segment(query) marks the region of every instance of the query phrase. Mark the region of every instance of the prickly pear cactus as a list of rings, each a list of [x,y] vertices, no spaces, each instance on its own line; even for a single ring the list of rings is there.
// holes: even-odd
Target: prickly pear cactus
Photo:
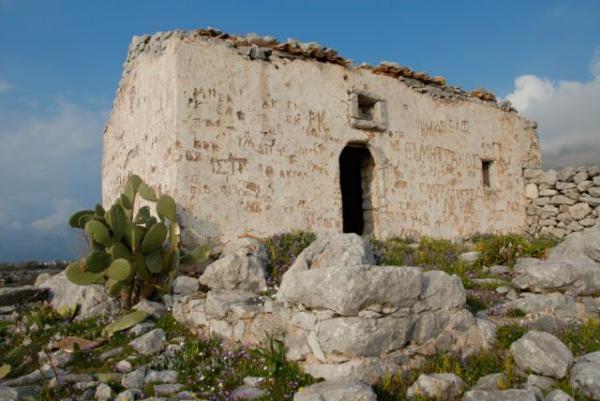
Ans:
[[[127,309],[138,300],[152,295],[155,289],[163,288],[176,276],[180,263],[200,262],[209,256],[208,247],[199,247],[188,253],[184,253],[180,248],[179,234],[180,230],[176,218],[176,203],[170,195],[163,194],[159,196],[138,175],[132,175],[127,182],[122,194],[112,206],[106,210],[99,204],[94,209],[78,211],[70,217],[69,223],[72,227],[84,230],[88,238],[91,250],[90,254],[83,259],[72,263],[65,270],[66,278],[78,285],[104,284],[111,294],[120,296],[122,308]],[[154,203],[156,212],[154,217],[149,206],[135,207],[138,196],[148,203]]]

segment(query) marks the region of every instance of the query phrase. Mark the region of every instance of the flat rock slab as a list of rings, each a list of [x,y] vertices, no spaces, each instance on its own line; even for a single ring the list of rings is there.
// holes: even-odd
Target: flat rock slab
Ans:
[[[415,267],[390,267],[367,265],[338,267],[297,271],[289,271],[285,274],[280,288],[276,296],[278,300],[294,305],[301,304],[311,309],[330,309],[343,316],[356,316],[359,311],[370,305],[379,304],[400,308],[414,305],[421,293],[422,285],[422,270]]]
[[[542,375],[552,377],[559,379],[564,378],[573,362],[573,356],[571,352],[559,339],[552,335],[544,332],[534,331],[530,331],[512,344],[510,348],[511,353],[518,367],[525,371],[530,371]]]
[[[573,259],[585,257],[600,263],[600,220],[598,220],[595,225],[580,232],[570,234],[565,240],[549,251],[549,260],[556,260]]]
[[[600,363],[582,361],[575,364],[571,372],[570,382],[571,386],[575,391],[580,393],[593,400],[600,400]]]
[[[580,295],[589,295],[597,293],[600,289],[600,265],[588,259],[583,258],[581,259],[570,259],[549,261],[529,260],[526,262],[521,262],[517,271],[521,274],[513,280],[513,285],[522,290],[526,290],[537,292],[566,291]]]
[[[48,290],[44,288],[40,288],[29,285],[16,287],[4,287],[0,288],[0,306],[4,306],[27,303],[46,299],[48,296]]]
[[[445,373],[438,373],[429,375],[421,374],[415,382],[411,385],[407,391],[407,398],[412,399],[419,397],[423,397],[427,399],[433,399],[441,401],[450,400],[454,400],[461,392],[464,384],[461,378],[453,374]]]
[[[298,271],[314,269],[334,267],[353,266],[367,264],[375,264],[374,257],[370,245],[362,238],[356,234],[350,233],[338,234],[321,235],[299,254],[289,271]]]
[[[509,389],[510,390],[496,391],[491,391],[475,390],[466,392],[463,397],[463,401],[539,401],[533,391],[529,390]]]
[[[315,384],[307,387],[294,395],[293,401],[377,401],[376,395],[370,386],[358,381],[326,381],[324,382]]]
[[[358,317],[340,317],[319,322],[317,326],[317,340],[322,351],[328,353],[341,354],[349,356],[377,356],[404,347],[409,340],[409,336],[412,328],[413,318],[400,318],[388,317],[377,319],[365,319]]]
[[[205,309],[206,313],[214,317],[222,319],[226,317],[228,313],[235,311],[242,314],[247,313],[252,314],[261,311],[265,302],[265,297],[262,297],[247,291],[237,291],[213,290],[208,292],[205,305]]]
[[[563,391],[559,389],[557,389],[550,392],[546,395],[545,401],[574,401],[574,398],[569,395]]]
[[[157,353],[163,350],[166,346],[166,335],[163,329],[155,329],[141,336],[136,338],[129,343],[136,351],[143,355],[152,355]]]
[[[77,319],[83,319],[104,313],[109,314],[116,312],[119,308],[116,300],[108,294],[104,286],[100,285],[79,285],[72,283],[68,280],[63,271],[36,286],[40,288],[47,288],[49,292],[51,300],[51,306],[55,309],[65,306],[68,307],[79,306],[79,311]]]

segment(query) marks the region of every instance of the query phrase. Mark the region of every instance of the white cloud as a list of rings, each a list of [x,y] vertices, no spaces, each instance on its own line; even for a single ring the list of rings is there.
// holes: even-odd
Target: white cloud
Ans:
[[[6,92],[12,88],[12,85],[11,85],[6,81],[2,79],[0,79],[0,93],[5,92]]]
[[[54,210],[47,216],[43,218],[35,220],[30,224],[34,229],[42,231],[53,231],[65,227],[68,219],[75,211],[83,209],[77,200],[65,198],[66,199],[59,199],[52,202]]]
[[[544,161],[546,167],[568,164],[583,164],[600,163],[600,58],[594,58],[590,67],[593,76],[591,80],[586,82],[574,81],[554,81],[532,75],[525,75],[518,77],[515,81],[515,90],[507,97],[523,116],[537,121]]]
[[[103,128],[108,114],[106,110],[95,110],[62,99],[50,105],[49,109],[34,108],[23,111],[0,110],[7,118],[0,126],[0,181],[3,185],[0,203],[0,260],[22,260],[36,258],[69,257],[74,255],[73,230],[68,227],[67,220],[71,213],[84,207],[80,205],[90,206],[100,201],[100,176]],[[28,247],[18,245],[25,237],[32,246]]]

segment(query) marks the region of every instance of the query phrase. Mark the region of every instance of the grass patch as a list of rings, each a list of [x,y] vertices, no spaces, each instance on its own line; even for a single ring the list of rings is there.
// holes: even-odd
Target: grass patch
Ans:
[[[508,349],[512,343],[516,341],[524,335],[528,330],[528,329],[517,324],[511,324],[503,326],[497,328],[496,336],[497,340],[499,346],[504,349]]]
[[[384,241],[376,240],[371,241],[377,264],[381,265],[398,266],[419,266],[425,268],[432,268],[444,270],[455,270],[459,260],[459,255],[466,250],[461,244],[447,240],[424,237],[417,243],[409,239],[404,239],[395,237]]]
[[[233,349],[227,349],[217,338],[202,342],[196,339],[188,338],[180,351],[163,363],[151,367],[161,369],[173,369],[179,373],[179,381],[200,396],[215,400],[229,400],[233,390],[243,383],[243,378],[247,376],[264,377],[266,381],[264,387],[268,395],[260,400],[284,400],[291,399],[294,393],[301,387],[314,383],[315,379],[301,371],[298,365],[285,359],[285,350],[281,343],[274,341],[267,347],[263,349],[247,349],[240,347]]]
[[[505,235],[481,236],[474,239],[475,243],[475,250],[481,253],[479,259],[476,263],[481,266],[506,265],[511,267],[515,265],[517,259],[521,257],[528,257],[543,258],[546,256],[548,249],[556,245],[558,240],[549,237],[531,238],[523,235],[513,234]]]
[[[485,310],[491,306],[479,298],[475,297],[471,295],[467,295],[466,300],[466,306],[469,311],[474,314],[482,310]]]
[[[573,353],[575,356],[579,356],[593,352],[600,351],[600,320],[591,319],[580,325],[573,325],[559,331],[557,335]]]
[[[380,401],[406,401],[406,391],[417,379],[420,374],[447,373],[452,373],[462,378],[465,384],[465,389],[471,389],[481,377],[496,373],[504,373],[507,379],[498,385],[502,389],[514,388],[518,385],[519,380],[514,362],[509,350],[510,345],[524,334],[528,330],[516,325],[511,325],[498,328],[496,335],[497,339],[497,346],[492,349],[484,350],[463,359],[459,355],[447,354],[434,356],[426,360],[420,368],[385,376],[373,387]],[[455,400],[461,400],[461,396]]]
[[[265,244],[269,258],[268,272],[269,278],[269,284],[278,285],[281,281],[283,275],[294,262],[297,256],[309,245],[317,238],[315,233],[298,230],[287,233],[275,235],[266,239]]]
[[[376,261],[376,264],[387,266],[416,266],[426,269],[442,270],[450,274],[455,274],[460,277],[466,289],[472,287],[471,278],[479,274],[479,268],[475,266],[467,264],[459,260],[459,255],[467,250],[464,245],[460,243],[442,239],[434,239],[427,237],[423,237],[419,242],[415,242],[409,239],[395,238],[391,238],[383,241],[379,240],[371,240],[371,245],[373,249]]]
[[[527,314],[526,312],[520,309],[516,308],[515,309],[511,309],[507,311],[506,316],[512,318],[521,318],[526,316]]]
[[[455,355],[446,355],[434,356],[424,364],[421,368],[386,376],[374,387],[379,401],[405,401],[408,388],[416,381],[420,374],[445,373],[452,373],[462,378],[465,383],[465,388],[469,389],[482,377],[490,374],[503,372],[507,378],[506,382],[502,383],[502,388],[508,388],[515,384],[515,369],[513,361],[507,350],[503,349],[492,351],[483,351],[463,359]]]
[[[175,369],[178,373],[180,382],[203,398],[217,401],[230,399],[231,392],[243,383],[243,378],[247,376],[265,377],[264,387],[268,395],[262,400],[291,400],[293,395],[300,387],[312,384],[315,380],[300,369],[298,365],[286,360],[283,344],[273,340],[266,348],[252,349],[238,347],[233,349],[225,347],[221,341],[216,339],[200,339],[173,318],[171,314],[167,314],[156,321],[156,327],[165,330],[168,342],[182,344],[180,349],[169,355],[145,356],[138,355],[128,344],[134,337],[126,331],[116,333],[100,346],[87,352],[76,352],[74,360],[64,367],[71,372],[94,374],[113,372],[116,362],[134,354],[133,367],[144,365],[154,369]],[[8,378],[14,378],[34,371],[42,367],[38,355],[56,335],[64,336],[78,336],[88,339],[99,339],[103,328],[109,323],[109,318],[100,316],[79,321],[69,321],[50,309],[44,308],[24,310],[17,322],[3,322],[0,329],[4,336],[0,346],[0,364],[9,363],[13,369]],[[40,400],[45,401],[67,398],[80,400],[81,392],[70,386],[50,388],[47,380],[41,383],[43,388]],[[102,359],[101,354],[120,347],[121,351],[109,358]],[[122,390],[119,383],[110,383],[115,391]],[[147,388],[146,396],[152,395],[151,389]],[[172,342],[177,337],[182,341]]]

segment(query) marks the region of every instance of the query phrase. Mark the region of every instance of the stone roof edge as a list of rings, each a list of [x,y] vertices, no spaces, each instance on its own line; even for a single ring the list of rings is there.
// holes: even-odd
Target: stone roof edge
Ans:
[[[493,93],[483,88],[467,91],[457,86],[447,85],[445,77],[439,76],[431,77],[428,73],[415,71],[409,68],[393,62],[383,61],[375,67],[365,63],[357,65],[351,60],[340,56],[337,51],[314,42],[305,43],[290,39],[285,42],[279,42],[276,38],[269,36],[259,36],[253,33],[243,36],[226,33],[211,27],[189,31],[183,30],[176,30],[165,32],[159,32],[149,35],[134,36],[128,50],[127,58],[123,66],[123,72],[121,80],[130,72],[133,62],[138,55],[145,52],[160,54],[166,47],[165,41],[172,38],[183,40],[193,40],[199,38],[210,38],[223,41],[230,46],[239,49],[240,53],[253,59],[268,59],[271,55],[284,58],[312,60],[319,62],[337,64],[349,69],[366,70],[374,74],[390,76],[403,82],[409,87],[421,93],[428,94],[437,99],[474,101],[498,108],[506,112],[518,113],[508,100],[499,101]],[[530,128],[536,129],[538,124],[519,115]]]

